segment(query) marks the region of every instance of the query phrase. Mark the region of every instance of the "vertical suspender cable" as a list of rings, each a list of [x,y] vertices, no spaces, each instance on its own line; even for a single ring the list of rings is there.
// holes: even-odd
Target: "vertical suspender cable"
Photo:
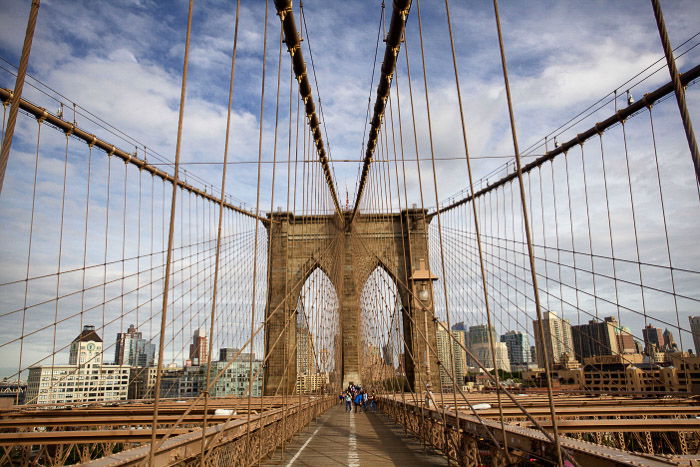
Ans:
[[[252,271],[252,292],[250,322],[250,349],[248,362],[249,366],[249,373],[247,407],[247,415],[246,434],[248,437],[250,433],[251,411],[251,403],[253,379],[254,329],[255,325],[255,321],[257,285],[257,271],[259,236],[259,222],[256,220],[254,232],[253,264]],[[259,127],[258,158],[256,196],[256,204],[255,209],[256,215],[259,215],[260,207],[260,193],[263,129],[265,88],[268,21],[269,2],[266,0],[265,7],[263,45],[262,62],[261,95],[260,104]]]
[[[371,126],[369,134],[355,202],[348,224],[352,223],[359,208],[376,145],[381,123],[383,119],[392,79],[395,69],[400,46],[411,5],[411,0],[394,0],[389,32],[386,37],[386,47],[379,81]]]
[[[418,0],[417,5],[418,26],[424,90],[428,127],[428,132],[433,181],[434,196],[436,207],[439,203],[439,199],[437,183],[437,172],[435,161],[429,94],[422,28],[422,18],[420,6],[420,0]],[[443,289],[447,327],[447,336],[451,374],[453,387],[453,397],[456,401],[455,389],[457,384],[454,357],[454,348],[451,342],[452,335],[447,283],[444,279],[446,275],[442,226],[440,214],[437,214],[439,247],[440,259],[441,273],[443,277]],[[444,403],[444,390],[442,386],[442,378],[440,372],[441,368],[437,369],[440,384],[442,412],[443,419],[446,423],[446,407]],[[458,404],[455,403],[455,414],[459,419],[459,411]],[[435,319],[435,304],[433,299],[433,319]],[[427,223],[426,219],[426,236],[429,236]],[[497,375],[494,352],[494,367]],[[432,269],[428,263],[428,270]],[[423,214],[425,218],[425,211],[423,208]],[[427,325],[425,331],[428,332]]]
[[[498,0],[493,1],[503,75],[508,107],[511,131],[514,149],[516,169],[520,193],[523,222],[527,243],[532,285],[540,336],[544,339],[543,319],[539,294],[531,232],[530,231],[528,214],[525,196],[525,192],[516,129],[505,54],[498,5]],[[554,401],[552,390],[551,371],[548,353],[545,348],[543,353],[547,385],[547,389],[552,425],[553,434],[556,448],[558,465],[563,466],[562,451],[558,431]]]
[[[484,260],[478,216],[476,207],[476,203],[472,201],[473,218],[477,245],[484,300],[484,305],[487,317],[489,327],[487,331],[494,367],[495,376],[497,385],[497,394],[504,452],[508,460],[509,458],[508,446],[501,400],[501,395],[498,372],[498,368],[496,364],[495,346],[491,330],[491,313]],[[452,57],[456,88],[460,117],[470,193],[474,193],[474,186],[467,135],[457,63],[449,5],[449,0],[445,0],[445,5]],[[440,224],[440,213],[438,209],[437,215],[439,226]],[[440,234],[440,240],[442,243],[442,234]],[[437,184],[435,188],[437,194]]]
[[[227,113],[225,139],[219,208],[218,225],[216,241],[215,258],[210,321],[210,327],[208,349],[208,360],[206,378],[205,382],[204,407],[202,430],[200,465],[205,466],[206,452],[205,448],[209,395],[209,389],[211,374],[211,366],[214,336],[214,325],[217,302],[218,282],[220,266],[220,252],[221,246],[222,224],[224,213],[224,205],[230,131],[232,99],[235,76],[235,69],[239,24],[240,0],[237,0],[236,5],[234,32],[230,74],[227,108]]]
[[[2,191],[4,178],[9,158],[9,153],[12,142],[18,111],[31,50],[32,42],[40,5],[40,0],[33,0],[31,7],[26,30],[24,42],[19,65],[13,94],[11,100],[11,105],[0,153],[0,194]]]
[[[165,332],[167,320],[168,293],[173,247],[175,222],[177,191],[179,187],[179,169],[182,131],[183,125],[189,51],[191,32],[193,4],[193,0],[189,1],[182,77],[176,145],[170,212],[170,218],[166,260],[165,264],[164,283],[159,340],[158,357],[154,395],[154,403],[150,450],[149,455],[149,465],[154,465],[156,436],[158,421],[158,414],[160,399],[160,384],[162,375]]]

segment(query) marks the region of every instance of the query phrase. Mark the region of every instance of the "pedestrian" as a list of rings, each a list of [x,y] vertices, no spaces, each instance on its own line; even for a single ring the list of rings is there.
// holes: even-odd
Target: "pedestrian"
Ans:
[[[361,406],[363,399],[362,393],[358,392],[355,397],[353,403],[354,401],[354,405],[355,413],[359,412],[358,411],[358,406]]]
[[[433,403],[433,395],[430,388],[432,386],[429,384],[426,385],[425,402],[425,406],[429,408]]]
[[[338,397],[339,401],[339,405],[343,405],[343,402],[345,398],[342,392],[341,392]]]
[[[352,402],[352,398],[350,394],[350,392],[346,392],[345,395],[345,404],[346,412],[351,412],[352,410],[351,404]]]
[[[364,389],[362,392],[363,401],[362,399],[363,410],[364,409],[363,411],[366,412],[368,411],[368,405],[367,403],[368,399],[368,395],[366,391]]]

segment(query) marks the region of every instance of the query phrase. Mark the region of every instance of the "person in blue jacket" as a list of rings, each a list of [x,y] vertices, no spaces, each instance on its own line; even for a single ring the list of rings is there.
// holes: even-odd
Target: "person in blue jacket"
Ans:
[[[359,392],[355,395],[354,402],[353,400],[354,404],[355,413],[357,413],[359,405],[360,407],[363,401],[363,395]]]

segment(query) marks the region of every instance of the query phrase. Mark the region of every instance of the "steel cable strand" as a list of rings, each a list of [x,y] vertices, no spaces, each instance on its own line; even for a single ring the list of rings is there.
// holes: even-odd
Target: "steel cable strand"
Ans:
[[[503,76],[506,93],[513,144],[515,156],[516,171],[520,193],[523,225],[527,239],[531,278],[532,282],[540,335],[544,336],[543,321],[541,311],[534,257],[528,213],[526,203],[516,129],[505,54],[501,28],[500,18],[497,0],[493,0],[494,12],[497,30]],[[551,371],[546,350],[544,356],[546,368],[548,394],[551,416],[553,435],[557,452],[558,465],[563,467],[563,455],[573,463],[577,464],[567,451],[563,451],[560,443],[556,415],[554,400],[552,393]]]

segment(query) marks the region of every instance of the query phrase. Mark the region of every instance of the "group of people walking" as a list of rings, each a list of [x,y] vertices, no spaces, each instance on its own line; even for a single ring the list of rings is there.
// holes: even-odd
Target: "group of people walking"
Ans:
[[[370,411],[375,412],[377,407],[374,394],[369,395],[361,386],[357,386],[352,383],[350,383],[348,387],[344,392],[340,393],[338,397],[340,406],[344,401],[346,412],[352,412],[354,405],[354,412],[363,411],[365,412]]]

